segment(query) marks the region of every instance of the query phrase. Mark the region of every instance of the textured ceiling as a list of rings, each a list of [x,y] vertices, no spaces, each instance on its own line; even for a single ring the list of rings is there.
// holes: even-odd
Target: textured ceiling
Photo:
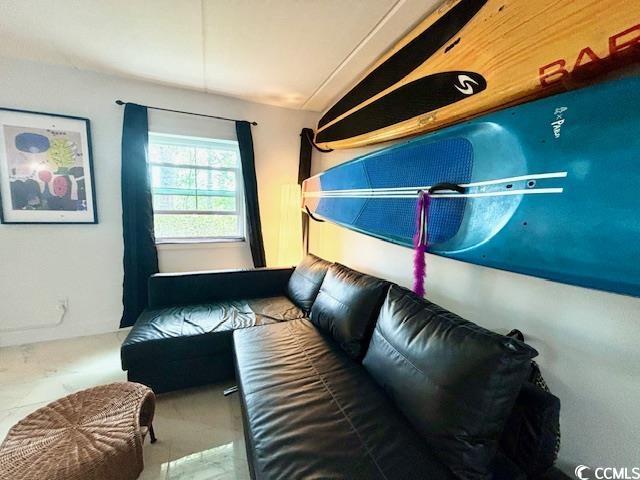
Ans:
[[[321,111],[350,86],[369,65],[414,25],[434,8],[437,0],[0,0],[0,55],[69,66],[164,84],[239,97],[257,102],[302,109]]]

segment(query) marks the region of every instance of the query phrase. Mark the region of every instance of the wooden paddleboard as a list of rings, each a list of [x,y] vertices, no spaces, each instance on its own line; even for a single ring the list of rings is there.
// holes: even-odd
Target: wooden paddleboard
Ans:
[[[417,192],[442,182],[463,186],[464,192],[445,191],[432,194],[427,224],[428,251],[445,257],[576,285],[640,296],[640,197],[637,190],[640,177],[640,77],[632,77],[561,94],[503,110],[431,133],[408,142],[365,155],[310,178],[303,185],[303,208],[316,218],[333,222],[350,229],[410,248],[415,230]]]
[[[351,90],[323,115],[318,125],[315,142],[323,148],[352,148],[433,130],[484,113],[582,86],[604,74],[640,61],[640,0],[457,0],[446,2],[377,62]]]

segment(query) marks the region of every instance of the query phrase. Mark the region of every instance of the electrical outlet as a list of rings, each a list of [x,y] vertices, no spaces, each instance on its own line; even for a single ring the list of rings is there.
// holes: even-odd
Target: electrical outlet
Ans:
[[[59,309],[63,310],[67,310],[69,306],[69,298],[67,297],[60,297],[57,302],[57,305]]]

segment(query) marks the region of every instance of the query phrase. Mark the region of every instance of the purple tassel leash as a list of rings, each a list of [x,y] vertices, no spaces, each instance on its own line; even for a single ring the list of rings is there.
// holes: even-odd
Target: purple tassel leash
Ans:
[[[430,202],[430,197],[429,192],[422,190],[418,193],[416,209],[416,231],[414,237],[414,283],[413,290],[416,295],[423,297],[425,292],[426,261],[425,256],[428,245],[427,225]]]

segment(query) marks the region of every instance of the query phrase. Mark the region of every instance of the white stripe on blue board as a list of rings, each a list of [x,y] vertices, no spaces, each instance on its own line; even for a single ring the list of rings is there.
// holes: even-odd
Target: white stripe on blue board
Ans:
[[[429,196],[433,199],[442,198],[470,198],[491,197],[517,195],[546,194],[562,193],[564,188],[543,188],[541,189],[510,190],[495,192],[481,192],[465,194],[453,193],[435,193]],[[356,193],[341,195],[325,195],[320,192],[305,193],[305,198],[370,198],[381,198],[385,199],[392,198],[410,198],[415,199],[417,196],[417,192],[412,194],[401,192],[394,194],[390,192],[380,193]]]
[[[305,192],[303,196],[307,197],[332,196],[335,194],[342,196],[351,193],[389,193],[396,192],[400,193],[405,192],[416,192],[420,190],[428,190],[432,186],[427,186],[400,187],[378,188],[349,189],[339,190],[332,190],[313,192]],[[475,182],[459,185],[464,188],[497,185],[504,183],[510,183],[528,180],[536,180],[552,178],[563,178],[567,177],[567,171],[555,172],[517,176],[498,179]]]

